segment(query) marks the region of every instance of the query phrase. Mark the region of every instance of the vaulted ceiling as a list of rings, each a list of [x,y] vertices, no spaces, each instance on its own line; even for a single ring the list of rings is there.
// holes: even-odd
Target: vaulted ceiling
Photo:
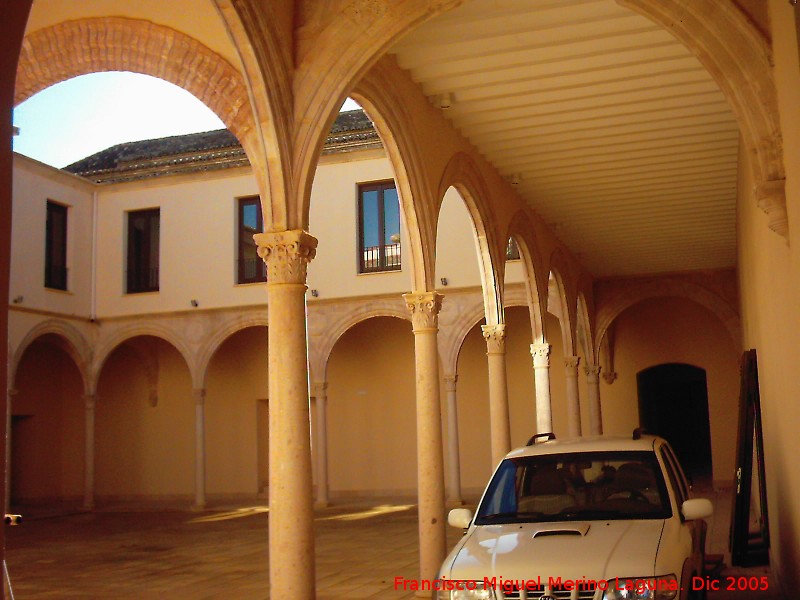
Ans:
[[[444,114],[507,179],[517,181],[517,190],[596,277],[734,267],[736,260],[735,209],[739,136],[737,124],[722,92],[697,59],[665,29],[610,0],[468,0],[464,5],[429,22],[407,35],[390,51],[436,105],[449,105]]]

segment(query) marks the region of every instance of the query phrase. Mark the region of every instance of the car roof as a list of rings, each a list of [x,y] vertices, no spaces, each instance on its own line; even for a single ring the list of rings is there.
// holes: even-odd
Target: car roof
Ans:
[[[515,449],[507,454],[506,458],[582,452],[633,451],[652,451],[663,442],[662,438],[651,435],[642,435],[637,438],[629,436],[591,436],[561,440],[555,439],[540,442]]]

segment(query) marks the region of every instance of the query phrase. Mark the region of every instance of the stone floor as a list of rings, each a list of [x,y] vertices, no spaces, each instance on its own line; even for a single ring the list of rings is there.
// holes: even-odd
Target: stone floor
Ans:
[[[14,595],[17,600],[54,598],[87,599],[254,599],[269,598],[267,530],[267,509],[263,506],[242,506],[198,513],[174,510],[142,511],[122,510],[28,518],[21,526],[7,528],[7,563]],[[413,598],[413,592],[394,589],[395,577],[417,578],[416,506],[395,502],[383,504],[352,504],[322,509],[316,512],[317,596],[320,600],[368,598]],[[709,600],[781,599],[771,578],[768,592],[718,592],[709,594]],[[721,506],[712,525],[708,551],[724,551],[720,541],[727,538],[725,506]],[[725,570],[722,577],[743,573],[748,576],[770,575],[768,569]],[[451,547],[461,534],[459,530],[448,528],[448,542]],[[719,506],[727,500],[714,498]]]

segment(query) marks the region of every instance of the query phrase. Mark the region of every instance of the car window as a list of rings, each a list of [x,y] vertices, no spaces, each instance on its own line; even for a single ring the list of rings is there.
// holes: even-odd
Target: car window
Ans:
[[[478,510],[476,525],[500,523],[525,522],[668,518],[672,513],[664,480],[654,452],[600,452],[572,453],[508,458],[503,461],[491,481]]]
[[[674,473],[674,476],[677,481],[677,489],[681,496],[681,502],[689,498],[689,488],[682,470],[678,461],[671,449],[669,445],[664,445],[661,450],[662,456],[669,467]]]

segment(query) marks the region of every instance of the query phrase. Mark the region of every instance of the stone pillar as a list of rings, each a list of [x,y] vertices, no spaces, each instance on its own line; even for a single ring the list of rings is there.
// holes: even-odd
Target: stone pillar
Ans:
[[[417,423],[418,504],[419,508],[420,580],[434,580],[446,555],[444,473],[443,458],[441,413],[439,387],[437,336],[438,332],[438,314],[441,308],[442,296],[435,292],[405,293],[404,300],[411,313],[415,345]]]
[[[534,374],[535,378],[537,433],[553,432],[550,390],[549,368],[550,364],[549,358],[551,346],[546,343],[531,344],[530,350],[533,358]]]
[[[11,491],[10,484],[11,462],[11,439],[12,409],[13,399],[20,391],[16,389],[9,389],[7,392],[6,415],[5,448],[5,469],[4,482],[5,486],[4,509],[4,514],[10,513],[10,497]]]
[[[603,431],[601,406],[600,397],[600,375],[601,367],[598,365],[591,365],[587,364],[584,369],[586,374],[587,380],[588,405],[589,411],[589,430],[592,435],[602,435]]]
[[[270,404],[269,419],[269,543],[270,595],[275,598],[294,598],[298,600],[309,600],[315,598],[315,564],[313,518],[313,494],[309,403],[305,298],[307,266],[316,254],[317,240],[302,230],[260,233],[254,236],[259,255],[266,263],[268,302],[269,383]]]
[[[578,379],[578,366],[581,358],[577,356],[569,356],[564,358],[565,364],[566,388],[566,395],[568,415],[568,432],[570,437],[580,437],[582,434]]]
[[[93,394],[87,394],[83,396],[85,412],[85,454],[84,477],[84,491],[83,510],[89,511],[93,509],[95,505],[94,493],[95,491],[95,416],[96,396]]]
[[[511,443],[505,353],[505,323],[495,325],[483,325],[482,330],[487,346],[491,443],[492,465],[493,469],[510,450]]]
[[[317,382],[312,385],[312,394],[316,402],[316,445],[315,443],[317,474],[317,493],[316,504],[319,508],[329,506],[328,472],[327,449],[327,382]]]
[[[458,423],[457,400],[456,386],[457,382],[457,375],[453,375],[444,377],[447,400],[448,428],[448,444],[447,453],[448,459],[447,463],[448,467],[448,491],[447,498],[450,503],[462,504],[460,472],[459,436]]]
[[[195,407],[195,502],[193,508],[200,511],[206,507],[206,463],[205,440],[205,400],[206,390],[203,388],[196,388],[192,391]]]

